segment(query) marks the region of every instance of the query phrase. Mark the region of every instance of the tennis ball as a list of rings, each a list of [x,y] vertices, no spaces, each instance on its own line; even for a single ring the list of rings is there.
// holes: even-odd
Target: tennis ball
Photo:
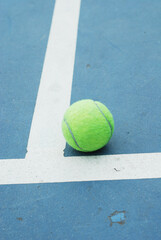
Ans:
[[[95,151],[101,148],[106,145],[111,138],[114,130],[114,122],[113,117],[111,113],[105,105],[100,102],[88,99],[84,99],[86,100],[81,100],[76,102],[69,107],[65,113],[62,123],[62,131],[65,138],[68,144],[75,149],[79,151],[86,152],[90,152]]]

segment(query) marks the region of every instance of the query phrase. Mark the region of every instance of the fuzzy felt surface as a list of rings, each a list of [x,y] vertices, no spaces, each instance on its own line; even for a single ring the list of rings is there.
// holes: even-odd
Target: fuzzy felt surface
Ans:
[[[112,136],[114,129],[114,122],[113,117],[111,113],[105,105],[97,101],[94,101],[89,99],[79,100],[81,101],[76,102],[69,107],[64,115],[64,118],[62,122],[62,128],[63,134],[68,144],[75,149],[81,151],[85,152],[89,152],[97,150],[101,148],[106,145]]]

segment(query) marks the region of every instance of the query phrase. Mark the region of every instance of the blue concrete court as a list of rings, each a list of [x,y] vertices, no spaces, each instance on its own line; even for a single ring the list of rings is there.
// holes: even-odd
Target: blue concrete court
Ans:
[[[0,3],[0,80],[0,100],[1,106],[0,111],[1,115],[0,120],[0,158],[4,159],[15,158],[24,158],[26,154],[26,148],[33,114],[42,70],[45,53],[47,44],[53,11],[55,1],[49,0],[44,1],[42,0],[36,1],[28,0],[19,1],[21,0],[14,0],[14,5],[12,0],[1,0]]]
[[[144,239],[148,240],[155,239],[159,240],[161,235],[160,224],[160,218],[161,214],[160,207],[161,190],[160,192],[161,179],[156,180],[137,180],[115,181],[86,182],[82,183],[41,184],[4,186],[0,186],[1,198],[1,209],[0,225],[1,229],[0,234],[0,239],[4,240],[9,239],[15,240],[20,237],[24,240],[60,240],[64,239],[69,240],[80,240],[84,239],[88,240],[107,239],[120,240],[129,239],[133,240],[138,239]],[[116,211],[125,211],[125,220],[124,224],[114,223],[110,225],[109,216]]]
[[[84,98],[90,98],[101,101],[108,106],[114,116],[115,122],[115,133],[109,144],[101,150],[93,153],[99,155],[107,155],[107,161],[110,154],[124,154],[161,152],[161,43],[161,0],[133,0],[82,0],[81,4],[74,72],[71,96],[71,103]],[[56,183],[26,184],[0,185],[0,240],[111,240],[161,240],[161,179],[155,179],[103,181]],[[10,162],[15,158],[25,158],[29,134],[45,56],[53,13],[55,6],[55,0],[0,0],[0,149],[0,164],[4,164],[3,158]],[[69,161],[69,157],[84,155],[73,150],[67,145],[64,152],[65,160]],[[12,175],[12,168],[7,172]],[[144,168],[139,170],[144,172]]]
[[[104,148],[94,154],[118,154],[141,153],[160,152],[161,148],[161,90],[161,34],[160,27],[161,23],[160,10],[160,1],[156,0],[152,2],[145,0],[125,1],[121,0],[100,2],[95,0],[82,0],[80,19],[79,23],[78,38],[74,74],[71,103],[80,99],[89,98],[100,101],[107,105],[113,114],[115,121],[115,133],[109,144]],[[68,146],[65,151],[65,156],[82,155],[82,153],[76,152]]]

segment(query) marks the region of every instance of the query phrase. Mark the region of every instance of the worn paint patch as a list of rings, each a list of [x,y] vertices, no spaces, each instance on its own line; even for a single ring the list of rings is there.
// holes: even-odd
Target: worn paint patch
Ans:
[[[125,218],[126,220],[125,211],[116,211],[114,212],[108,217],[110,221],[110,225],[111,227],[113,223],[117,223],[121,225],[125,224]]]

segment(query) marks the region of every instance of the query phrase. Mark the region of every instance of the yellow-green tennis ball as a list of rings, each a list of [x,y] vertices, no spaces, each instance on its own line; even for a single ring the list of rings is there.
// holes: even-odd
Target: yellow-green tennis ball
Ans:
[[[111,113],[105,105],[100,102],[87,99],[81,100],[76,102],[70,106],[64,114],[64,118],[62,122],[62,128],[63,134],[68,144],[75,149],[84,152],[91,152],[99,149],[106,145],[111,138],[114,130],[114,122],[113,117]]]

